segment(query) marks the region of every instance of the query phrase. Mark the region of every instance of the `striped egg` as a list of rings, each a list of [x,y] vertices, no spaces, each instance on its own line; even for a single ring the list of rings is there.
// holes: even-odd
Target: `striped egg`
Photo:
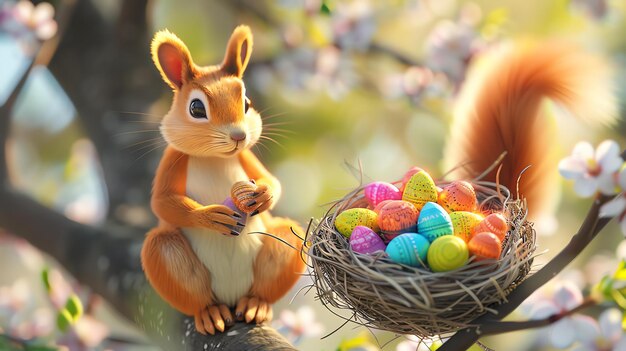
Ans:
[[[399,190],[402,192],[404,192],[405,187],[408,182],[413,175],[420,171],[422,171],[422,169],[416,166],[414,166],[405,173],[403,177],[401,182],[401,186]]]
[[[386,243],[388,242],[401,233],[412,232],[416,231],[419,212],[412,203],[401,200],[392,200],[385,203],[385,205],[378,211],[378,225],[381,231],[381,235]]]
[[[434,272],[441,272],[453,270],[462,267],[466,264],[469,257],[468,245],[461,238],[454,236],[443,236],[432,242],[428,251],[427,258],[430,269]]]
[[[459,237],[466,242],[470,240],[475,228],[484,218],[482,215],[472,212],[462,211],[458,211],[449,213],[453,227],[454,235]]]
[[[364,194],[370,206],[374,208],[381,202],[387,200],[399,200],[402,198],[402,194],[398,188],[392,184],[387,182],[382,182],[378,181],[369,184],[364,187]]]
[[[445,209],[449,212],[460,211],[467,211],[471,212],[476,210],[478,205],[476,194],[472,185],[465,181],[454,181],[444,187],[440,194],[437,202]]]
[[[431,242],[432,242],[439,237],[447,235],[452,235],[454,232],[450,215],[439,205],[433,202],[427,202],[419,213],[417,225],[418,233],[423,235]]]
[[[417,209],[421,211],[422,207],[428,202],[436,202],[438,198],[437,188],[433,180],[427,172],[420,170],[411,177],[404,189],[402,200],[404,200],[413,203]]]
[[[377,222],[377,214],[369,209],[361,208],[353,208],[341,212],[336,218],[334,223],[337,230],[348,239],[355,227],[360,225],[368,227],[375,231],[379,230]]]
[[[482,232],[477,234],[469,241],[468,246],[470,253],[475,256],[475,260],[478,261],[489,259],[499,259],[501,252],[501,242],[495,234],[487,232]]]
[[[391,260],[398,263],[414,267],[419,267],[426,263],[427,255],[430,244],[426,238],[416,233],[406,233],[398,236],[390,242],[385,250]]]
[[[349,242],[352,249],[355,252],[363,254],[370,254],[379,251],[385,251],[386,247],[379,235],[370,228],[363,226],[356,226],[350,235]]]
[[[493,213],[489,215],[475,227],[473,233],[489,232],[496,235],[500,241],[503,241],[505,237],[508,230],[508,224],[506,219],[502,213]]]

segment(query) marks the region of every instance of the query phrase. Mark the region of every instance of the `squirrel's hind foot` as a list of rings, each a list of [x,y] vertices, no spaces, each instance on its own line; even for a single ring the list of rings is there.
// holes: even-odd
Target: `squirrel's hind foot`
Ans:
[[[224,332],[226,328],[234,324],[234,320],[229,308],[223,304],[211,305],[204,308],[194,315],[196,330],[203,335],[209,334],[214,335],[216,331]]]
[[[273,310],[271,304],[257,297],[242,297],[239,301],[236,308],[236,317],[239,322],[245,320],[247,324],[254,322],[258,324],[271,321],[273,314]]]

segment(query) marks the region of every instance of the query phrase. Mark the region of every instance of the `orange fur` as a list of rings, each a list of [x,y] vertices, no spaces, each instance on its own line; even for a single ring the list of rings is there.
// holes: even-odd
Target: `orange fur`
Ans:
[[[572,46],[553,42],[540,45],[517,46],[512,49],[491,53],[471,71],[463,88],[446,151],[447,167],[467,164],[456,173],[454,177],[471,178],[483,172],[506,150],[507,154],[503,162],[499,182],[510,189],[515,197],[518,178],[526,166],[531,166],[523,175],[519,183],[519,192],[528,202],[531,217],[551,213],[556,205],[558,187],[556,127],[554,122],[542,107],[542,100],[549,98],[563,105],[576,116],[591,122],[610,123],[614,110],[607,66],[602,60],[584,53]],[[496,169],[487,175],[486,180],[496,182]]]
[[[191,248],[186,238],[181,234],[179,229],[159,227],[150,231],[147,235],[141,255],[142,263],[147,277],[150,282],[161,295],[166,300],[175,308],[188,315],[193,315],[206,306],[212,304],[213,298],[211,291],[211,285],[210,274],[198,259]]]
[[[254,281],[251,291],[251,296],[256,296],[272,304],[286,294],[298,280],[305,267],[305,263],[300,254],[302,247],[302,241],[290,229],[301,235],[303,232],[302,228],[295,222],[285,218],[276,217],[270,218],[268,214],[264,220],[268,228],[268,232],[284,240],[297,249],[293,249],[289,248],[283,243],[271,237],[265,237],[263,246],[257,257],[254,266]]]
[[[230,192],[221,186],[207,189],[213,184],[228,184],[235,178],[237,182],[255,179],[258,188],[245,195],[262,202],[256,205],[261,219],[250,219],[244,228],[263,228],[300,249],[303,242],[291,233],[291,227],[301,230],[295,222],[285,219],[274,219],[264,210],[271,208],[280,195],[280,184],[249,149],[260,137],[262,126],[260,114],[251,107],[246,110],[244,105],[245,87],[241,78],[249,61],[252,47],[252,36],[248,27],[240,26],[232,33],[222,65],[201,67],[194,64],[187,48],[181,40],[167,30],[156,33],[152,46],[152,57],[165,82],[175,90],[171,109],[161,122],[161,131],[168,144],[157,170],[154,181],[151,205],[160,222],[159,226],[148,233],[142,252],[142,263],[148,279],[160,295],[181,312],[195,316],[198,331],[211,333],[222,324],[216,311],[224,310],[224,306],[217,307],[220,295],[227,300],[237,295],[240,288],[247,289],[248,280],[252,282],[248,292],[251,301],[274,302],[285,294],[297,280],[304,267],[299,252],[270,237],[264,237],[258,240],[245,236],[222,239],[221,234],[231,236],[240,219],[234,210],[217,203],[201,203],[200,199],[222,200]],[[224,277],[230,270],[210,272],[208,267],[215,269],[229,265],[249,278],[239,280],[241,284],[230,285]],[[194,117],[190,111],[190,103],[200,99],[207,116]],[[207,252],[215,245],[229,247],[234,256],[225,256],[223,251]],[[237,252],[253,252],[257,257],[248,256],[251,263],[248,269]],[[227,283],[221,291],[210,284],[219,284],[220,279]],[[261,322],[266,318],[260,311],[255,320]],[[245,134],[242,140],[231,136]],[[247,212],[253,212],[255,208],[253,203]],[[206,320],[209,312],[214,320]]]

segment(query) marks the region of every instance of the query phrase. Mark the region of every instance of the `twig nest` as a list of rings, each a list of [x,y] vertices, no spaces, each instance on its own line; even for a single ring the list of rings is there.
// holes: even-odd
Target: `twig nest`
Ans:
[[[531,223],[527,222],[525,203],[521,200],[512,200],[508,189],[494,183],[477,180],[458,182],[435,182],[426,171],[416,167],[408,171],[404,180],[392,184],[402,192],[402,200],[392,199],[365,194],[368,185],[358,188],[334,204],[327,213],[307,235],[315,285],[319,299],[329,309],[347,309],[352,311],[350,320],[366,326],[419,337],[446,336],[468,326],[471,321],[480,315],[494,311],[490,306],[504,302],[507,296],[530,273],[535,247],[535,234]],[[369,185],[370,189],[379,187],[394,190],[387,185]],[[414,227],[415,215],[417,211],[417,223]],[[471,200],[460,201],[465,196]],[[472,191],[476,199],[474,207]]]

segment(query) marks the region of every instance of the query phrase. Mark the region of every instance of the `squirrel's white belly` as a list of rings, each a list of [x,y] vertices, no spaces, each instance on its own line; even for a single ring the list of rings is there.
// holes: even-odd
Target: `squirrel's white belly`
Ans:
[[[247,295],[254,280],[253,265],[262,244],[261,236],[247,233],[266,230],[260,217],[256,216],[248,219],[245,227],[238,237],[225,236],[209,229],[197,228],[182,228],[196,254],[210,272],[212,289],[217,302],[235,306],[240,297]],[[235,182],[249,179],[236,157],[228,158],[207,158],[189,157],[187,176],[187,195],[203,205],[220,204],[230,195],[230,189]]]

